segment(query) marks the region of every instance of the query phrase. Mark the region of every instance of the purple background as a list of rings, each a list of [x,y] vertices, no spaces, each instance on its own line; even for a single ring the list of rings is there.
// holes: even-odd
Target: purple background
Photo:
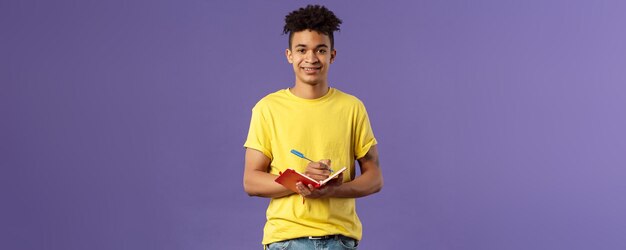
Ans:
[[[381,193],[358,200],[358,210],[365,227],[362,249],[626,249],[626,11],[625,1],[408,1],[404,3],[380,1],[329,1],[325,3],[345,22],[336,37],[337,59],[330,72],[331,85],[361,98],[367,106],[379,146],[386,185]],[[281,35],[284,15],[306,4],[302,1],[22,1],[0,3],[0,193],[0,249],[259,249],[267,199],[247,197],[242,188],[243,147],[252,106],[264,95],[293,84],[293,73],[284,56],[288,36]]]

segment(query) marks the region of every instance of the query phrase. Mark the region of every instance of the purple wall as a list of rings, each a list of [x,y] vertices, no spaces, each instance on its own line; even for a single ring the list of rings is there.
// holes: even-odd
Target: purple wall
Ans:
[[[361,98],[366,103],[378,141],[386,183],[382,193],[358,200],[358,208],[365,227],[361,249],[501,250],[506,249],[626,249],[626,15],[624,1],[412,1],[391,4],[384,1],[327,2],[345,24],[336,36],[337,60],[330,73],[331,85]],[[288,37],[281,35],[284,15],[305,3],[288,1],[22,1],[0,3],[0,249],[142,249],[259,249],[267,199],[247,197],[242,188],[243,146],[252,106],[265,94],[292,85],[293,74],[283,55]]]

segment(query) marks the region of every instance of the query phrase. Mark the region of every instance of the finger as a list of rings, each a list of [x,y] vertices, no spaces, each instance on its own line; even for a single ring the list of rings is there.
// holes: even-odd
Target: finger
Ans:
[[[325,165],[330,166],[331,164],[331,160],[329,159],[323,159],[319,161],[321,163]]]
[[[324,180],[330,175],[326,174],[320,174],[306,173],[306,175],[314,179],[315,180],[319,181]],[[329,173],[331,172],[326,171]]]
[[[307,177],[308,176],[315,179],[316,178],[328,178],[330,172],[326,170],[325,170],[318,173],[314,173],[314,172],[307,173]]]
[[[344,182],[343,173],[340,173],[336,179],[336,181],[339,185],[340,184]]]
[[[303,190],[301,182],[297,182],[296,184],[296,188],[299,194],[303,193],[302,192],[302,188]]]
[[[303,183],[299,182],[296,185],[299,191],[300,195],[305,196],[307,196],[311,194],[310,188],[309,190]]]
[[[328,175],[330,172],[331,171],[327,168],[322,168],[318,169],[314,168],[309,168],[305,170],[305,174],[310,176],[313,175]]]
[[[299,183],[296,183],[296,187],[298,191],[299,194],[304,194],[306,189],[302,183],[301,182],[297,182]]]
[[[317,197],[320,191],[310,184],[308,185],[309,191],[309,197]]]
[[[337,186],[342,185],[343,181],[344,183],[343,177],[343,173],[339,173],[341,174],[338,174],[336,178],[332,178],[334,179],[327,184],[330,184],[332,186]]]
[[[312,162],[307,165],[311,168],[319,170],[323,170],[328,168],[327,165],[321,162]]]

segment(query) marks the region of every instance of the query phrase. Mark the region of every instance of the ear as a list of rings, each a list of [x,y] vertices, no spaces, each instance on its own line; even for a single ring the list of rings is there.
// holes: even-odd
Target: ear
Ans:
[[[330,64],[331,62],[332,64],[335,60],[336,56],[336,51],[334,48],[331,52]]]
[[[293,63],[293,59],[291,50],[290,49],[286,49],[285,51],[285,55],[289,63],[291,64]]]

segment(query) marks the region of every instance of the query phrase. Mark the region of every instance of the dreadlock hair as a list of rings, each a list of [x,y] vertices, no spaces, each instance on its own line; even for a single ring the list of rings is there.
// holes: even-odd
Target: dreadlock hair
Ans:
[[[337,18],[333,12],[323,6],[317,5],[307,5],[307,6],[291,12],[285,18],[285,25],[283,30],[283,34],[289,34],[289,49],[292,45],[292,40],[294,32],[297,32],[305,30],[314,30],[330,37],[331,51],[334,47],[334,40],[333,31],[340,31],[339,27],[342,22],[339,18]]]

